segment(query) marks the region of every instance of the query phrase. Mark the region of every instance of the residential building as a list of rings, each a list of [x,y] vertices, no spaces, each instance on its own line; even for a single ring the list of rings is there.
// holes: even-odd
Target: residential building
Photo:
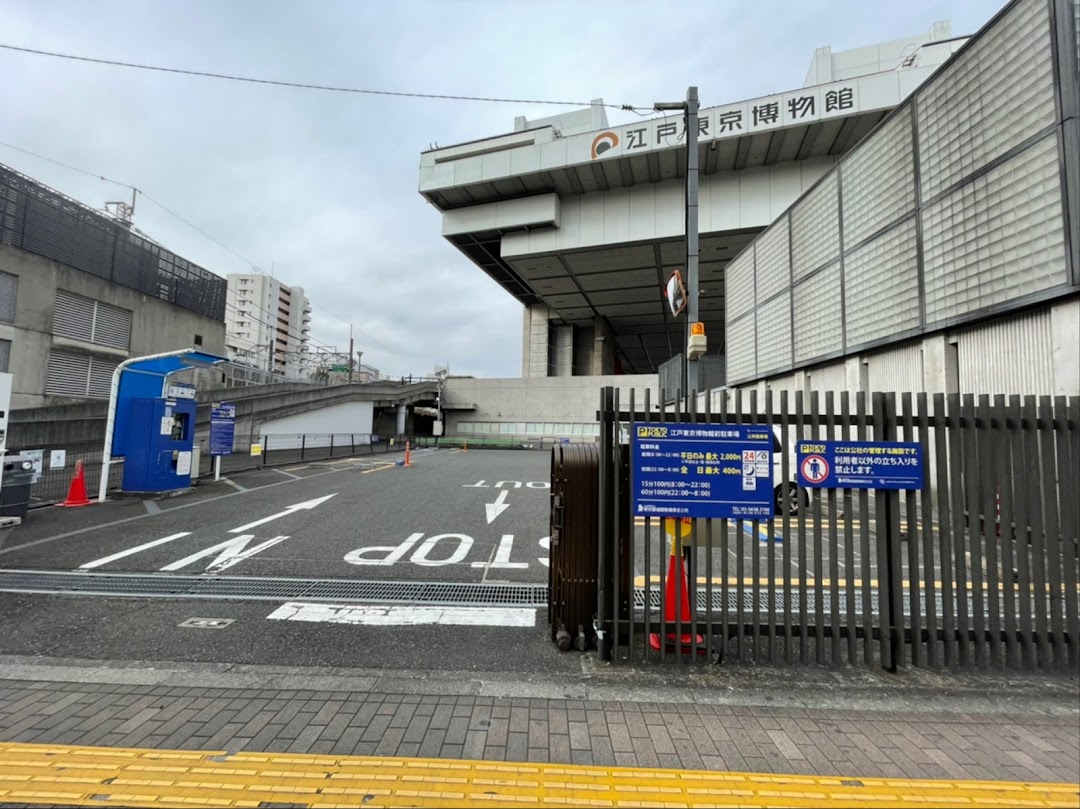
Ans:
[[[229,274],[226,302],[226,338],[228,357],[236,362],[272,371],[274,377],[285,380],[302,380],[308,376],[311,321],[311,305],[302,287],[290,287],[270,276],[259,274]]]

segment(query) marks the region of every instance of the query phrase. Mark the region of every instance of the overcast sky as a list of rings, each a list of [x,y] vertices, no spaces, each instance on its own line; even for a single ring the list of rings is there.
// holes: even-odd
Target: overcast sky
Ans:
[[[445,145],[512,131],[514,116],[544,117],[558,107],[373,97],[276,88],[86,64],[0,50],[0,140],[138,186],[231,248],[289,284],[303,286],[314,304],[314,336],[325,343],[347,345],[350,320],[366,362],[393,374],[430,373],[434,365],[449,362],[452,372],[485,376],[520,376],[521,306],[440,236],[440,215],[417,194],[419,153],[434,142]],[[678,2],[619,0],[605,3],[438,0],[427,2],[220,0],[213,2],[138,0],[0,0],[0,42],[126,61],[294,81],[402,91],[636,104],[679,99],[691,83],[699,85],[703,107],[801,87],[815,47],[830,45],[836,51],[925,32],[935,20],[952,19],[954,35],[974,33],[1002,4],[996,0],[905,0],[836,2],[780,0]],[[135,225],[174,251],[221,275],[249,271],[245,263],[144,200],[136,212]],[[122,189],[0,146],[0,161],[94,207],[124,196]],[[613,113],[610,124],[624,123],[628,114]]]

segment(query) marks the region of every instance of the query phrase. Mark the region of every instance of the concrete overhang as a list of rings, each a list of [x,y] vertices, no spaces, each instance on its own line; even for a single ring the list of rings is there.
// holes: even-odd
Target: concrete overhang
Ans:
[[[589,327],[599,319],[607,320],[626,372],[647,373],[681,350],[685,322],[672,320],[660,293],[666,276],[685,262],[682,182],[686,163],[683,114],[672,113],[603,129],[564,135],[555,124],[424,152],[421,156],[420,193],[443,213],[443,236],[525,306],[547,305],[553,321]],[[701,110],[700,144],[700,314],[714,351],[723,347],[725,265],[931,74],[937,65],[883,72]]]

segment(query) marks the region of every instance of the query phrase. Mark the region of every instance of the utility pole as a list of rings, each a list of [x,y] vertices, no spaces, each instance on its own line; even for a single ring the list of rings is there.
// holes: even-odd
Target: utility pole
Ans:
[[[704,349],[692,356],[690,348],[694,336],[705,337],[699,325],[699,164],[698,142],[699,132],[699,102],[698,87],[690,86],[685,102],[659,102],[654,105],[655,110],[683,110],[685,114],[687,160],[685,226],[686,240],[686,270],[687,320],[683,356],[686,404],[697,393],[699,385],[699,369],[696,361]]]

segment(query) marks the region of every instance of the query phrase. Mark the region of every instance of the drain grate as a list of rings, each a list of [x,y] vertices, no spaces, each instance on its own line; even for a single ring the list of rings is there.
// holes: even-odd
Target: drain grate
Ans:
[[[547,585],[425,582],[359,581],[339,579],[236,577],[160,574],[131,574],[21,570],[0,570],[0,591],[61,595],[221,600],[314,601],[361,603],[478,606],[547,607]]]

